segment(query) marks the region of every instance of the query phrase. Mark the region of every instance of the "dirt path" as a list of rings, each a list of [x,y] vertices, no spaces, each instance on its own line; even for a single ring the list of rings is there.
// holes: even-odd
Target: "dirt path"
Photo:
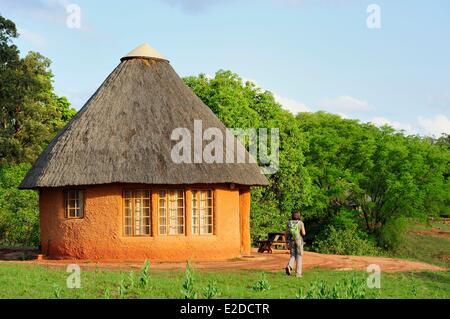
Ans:
[[[450,238],[450,232],[437,229],[434,228],[430,230],[416,231],[415,233],[417,234],[424,235],[441,237]]]
[[[368,265],[372,264],[376,264],[380,266],[382,271],[391,272],[397,272],[415,270],[447,270],[444,268],[429,264],[398,259],[377,257],[364,257],[332,255],[325,255],[316,253],[306,252],[304,256],[304,269],[309,269],[318,267],[322,268],[342,270],[366,270]],[[290,257],[286,251],[276,251],[272,254],[259,254],[254,252],[249,256],[231,261],[203,262],[194,262],[193,264],[196,269],[212,270],[262,270],[272,272],[282,271]],[[56,260],[34,260],[30,261],[0,261],[0,263],[14,263],[44,265],[52,267],[63,267],[74,262],[84,268],[123,269],[138,269],[142,267],[142,262],[126,262],[108,261],[96,262],[92,261]],[[152,262],[152,269],[162,270],[185,269],[185,262],[166,262],[164,263]]]

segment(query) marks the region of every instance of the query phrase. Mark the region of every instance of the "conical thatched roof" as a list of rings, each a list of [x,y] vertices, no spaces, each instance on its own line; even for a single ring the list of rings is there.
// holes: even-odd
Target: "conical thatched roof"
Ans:
[[[175,164],[171,157],[171,149],[177,143],[171,140],[171,135],[174,129],[184,127],[193,132],[194,120],[202,120],[204,130],[211,127],[219,128],[225,136],[226,128],[207,106],[186,86],[167,61],[156,51],[141,47],[127,55],[69,124],[59,133],[37,160],[21,185],[21,189],[35,189],[45,187],[83,186],[116,183],[163,184],[196,184],[229,183],[245,185],[267,185],[267,181],[256,164],[206,164]]]

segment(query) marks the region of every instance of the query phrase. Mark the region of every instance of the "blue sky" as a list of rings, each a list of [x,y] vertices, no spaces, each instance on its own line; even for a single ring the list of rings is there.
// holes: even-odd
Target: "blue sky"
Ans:
[[[378,124],[388,123],[409,133],[433,135],[450,132],[450,0],[388,0],[384,1],[368,0],[168,0],[134,1],[30,0],[0,0],[0,14],[15,21],[22,36],[17,42],[23,54],[30,50],[39,51],[51,59],[57,93],[68,97],[78,110],[119,62],[120,58],[141,43],[147,42],[167,57],[181,76],[203,73],[213,75],[218,69],[228,69],[274,93],[278,101],[293,112],[323,110]],[[72,29],[66,25],[68,4],[77,4],[81,10],[81,29]],[[368,8],[371,4],[380,5],[381,29],[367,28]]]

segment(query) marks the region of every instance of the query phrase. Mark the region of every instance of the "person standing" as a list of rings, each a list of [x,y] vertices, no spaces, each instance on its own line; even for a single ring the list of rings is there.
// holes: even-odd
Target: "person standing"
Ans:
[[[286,242],[290,250],[290,259],[288,264],[285,269],[287,275],[291,275],[294,267],[294,263],[296,262],[296,276],[301,278],[302,274],[302,258],[304,250],[303,249],[304,242],[303,238],[306,234],[304,224],[301,220],[301,216],[300,212],[296,211],[292,213],[291,220],[289,220],[286,229]]]

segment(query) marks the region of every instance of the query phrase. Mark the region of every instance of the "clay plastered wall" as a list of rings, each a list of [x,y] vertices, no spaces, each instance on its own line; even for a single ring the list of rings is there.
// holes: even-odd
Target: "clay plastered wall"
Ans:
[[[236,257],[241,254],[242,246],[240,212],[240,206],[246,208],[249,204],[242,202],[242,197],[237,189],[232,190],[226,187],[219,187],[214,190],[214,236],[196,236],[190,234],[190,190],[186,189],[186,235],[178,236],[157,236],[156,231],[157,211],[155,207],[157,203],[157,188],[153,189],[152,206],[152,228],[154,236],[150,237],[123,237],[123,205],[122,194],[124,187],[120,185],[103,186],[84,188],[85,200],[84,219],[64,219],[64,197],[62,189],[44,189],[40,191],[41,233],[42,252],[52,258],[101,259],[141,260],[146,258],[150,260],[161,261],[183,261],[191,258],[195,260],[221,260]],[[147,186],[135,187],[126,186],[128,188],[147,189],[151,188]]]

